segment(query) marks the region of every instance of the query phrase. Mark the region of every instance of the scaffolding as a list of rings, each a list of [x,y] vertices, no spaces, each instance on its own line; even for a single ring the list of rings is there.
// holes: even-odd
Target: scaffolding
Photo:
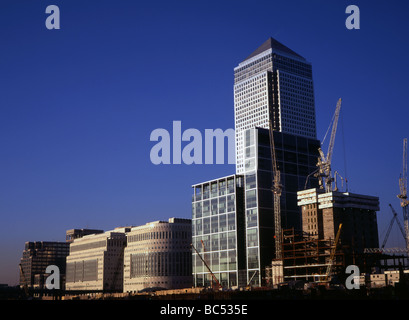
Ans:
[[[282,259],[273,261],[272,265],[266,273],[267,282],[274,285],[279,284],[275,278],[274,265],[282,265],[282,282],[296,281],[311,282],[319,282],[326,278],[328,266],[332,266],[332,276],[340,273],[340,271],[345,269],[345,254],[342,246],[334,252],[333,260],[331,265],[331,254],[335,244],[335,239],[322,240],[313,238],[297,232],[293,229],[282,229]]]

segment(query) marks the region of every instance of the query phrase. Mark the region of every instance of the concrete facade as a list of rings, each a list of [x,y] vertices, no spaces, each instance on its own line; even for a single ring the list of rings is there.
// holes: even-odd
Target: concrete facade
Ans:
[[[176,289],[191,287],[192,283],[191,242],[192,238],[191,233],[191,219],[170,218],[168,221],[159,221],[151,222],[141,226],[133,227],[127,235],[127,245],[124,252],[124,273],[123,292],[136,292],[140,290],[151,288]]]
[[[74,239],[70,246],[70,253],[67,259],[67,264],[66,291],[93,291],[116,292],[122,292],[123,288],[123,256],[126,243],[126,232],[130,232],[130,228],[118,228],[99,234],[87,235],[81,238]]]

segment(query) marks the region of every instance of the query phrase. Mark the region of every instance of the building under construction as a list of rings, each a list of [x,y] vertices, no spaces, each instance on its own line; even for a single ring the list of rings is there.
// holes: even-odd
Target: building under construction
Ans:
[[[301,208],[302,214],[302,218],[303,232],[316,239],[334,239],[340,224],[344,225],[340,237],[340,242],[352,248],[355,253],[362,253],[365,248],[375,248],[379,247],[377,220],[376,213],[379,209],[379,198],[365,195],[333,191],[329,192],[325,192],[321,189],[310,189],[297,192],[298,204]]]
[[[344,270],[346,265],[345,251],[345,247],[340,246],[336,246],[335,239],[331,239],[325,240],[311,237],[302,232],[293,229],[282,229],[282,259],[273,261],[271,268],[266,268],[266,284],[273,285],[285,282],[294,281],[312,282],[323,281],[329,270],[334,274],[337,274]]]
[[[376,213],[379,209],[379,199],[375,197],[341,192],[326,192],[322,189],[314,188],[297,192],[298,201],[302,214],[302,230],[287,229],[282,231],[282,259],[273,261],[272,269],[268,270],[266,278],[271,283],[276,284],[283,281],[299,280],[308,281],[326,281],[333,275],[345,274],[344,270],[347,265],[357,265],[362,272],[371,272],[373,268],[377,266],[376,256],[366,254],[365,248],[379,248]]]

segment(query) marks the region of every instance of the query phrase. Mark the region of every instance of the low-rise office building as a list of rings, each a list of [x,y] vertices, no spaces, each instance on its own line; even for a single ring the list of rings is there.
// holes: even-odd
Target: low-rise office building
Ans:
[[[20,286],[25,286],[29,288],[43,289],[45,284],[45,280],[50,274],[45,273],[48,266],[54,265],[59,268],[61,284],[60,282],[60,288],[64,288],[64,280],[66,268],[66,258],[69,253],[69,244],[64,242],[37,241],[35,242],[26,242],[22,257],[20,261]]]
[[[126,232],[130,231],[130,228],[116,228],[116,229],[97,234],[87,235],[80,238],[74,239],[70,246],[70,252],[67,258],[66,291],[72,291],[103,292],[123,292],[123,265],[124,249],[126,245]]]
[[[197,251],[192,251],[194,287],[210,286],[213,280],[208,267],[223,287],[235,287],[247,284],[246,269],[245,238],[244,227],[245,220],[244,213],[244,179],[242,175],[231,175],[193,185],[192,210],[192,243]]]
[[[124,252],[124,273],[123,292],[136,292],[143,289],[152,288],[175,289],[192,287],[192,270],[191,243],[192,239],[191,228],[191,219],[170,218],[168,221],[159,221],[151,222],[141,226],[133,227],[127,234],[127,245]]]

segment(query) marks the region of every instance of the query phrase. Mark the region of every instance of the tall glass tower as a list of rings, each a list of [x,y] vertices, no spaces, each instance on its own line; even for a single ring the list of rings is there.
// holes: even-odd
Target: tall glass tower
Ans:
[[[316,139],[316,125],[314,95],[311,64],[304,58],[271,37],[234,69],[234,95],[235,117],[236,149],[236,174],[244,173],[244,151],[243,130],[257,127],[268,129],[270,119],[272,120],[273,130],[313,139]]]

